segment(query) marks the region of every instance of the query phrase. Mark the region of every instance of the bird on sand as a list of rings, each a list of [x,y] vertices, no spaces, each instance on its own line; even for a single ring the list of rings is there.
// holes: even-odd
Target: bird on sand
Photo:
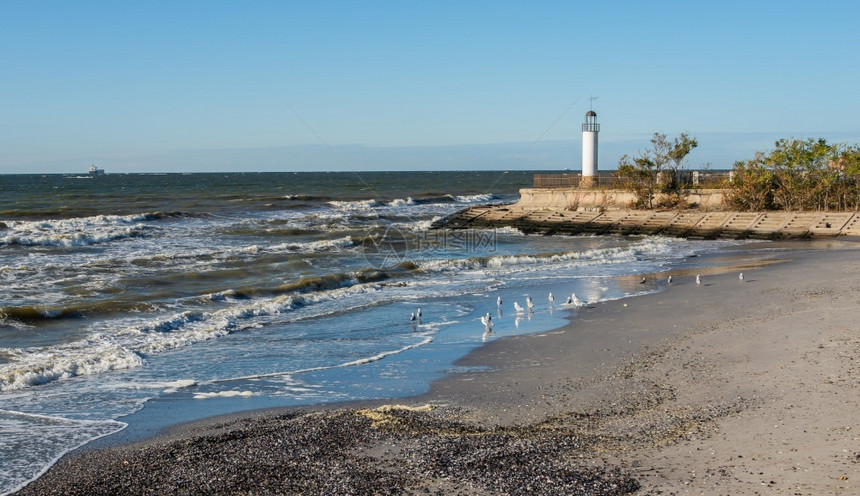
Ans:
[[[739,281],[742,282],[744,281],[744,276],[742,271],[739,275]]]
[[[696,277],[696,282],[697,286],[701,285],[701,279],[700,275],[697,274]]]
[[[671,285],[672,283],[672,281],[673,279],[671,275],[667,277],[667,283]]]
[[[645,284],[646,282],[646,278],[644,277],[642,277],[641,282],[640,280],[639,284]]]
[[[585,302],[579,298],[577,296],[574,292],[571,296],[572,303],[574,306],[579,307],[585,306]]]

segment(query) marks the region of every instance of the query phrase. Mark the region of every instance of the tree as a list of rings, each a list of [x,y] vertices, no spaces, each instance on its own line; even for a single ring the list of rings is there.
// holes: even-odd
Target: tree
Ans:
[[[632,159],[626,154],[619,159],[618,173],[622,178],[624,188],[630,190],[636,195],[635,206],[641,208],[653,208],[653,202],[657,188],[660,169],[658,164],[647,151],[637,158]]]
[[[782,139],[775,142],[775,148],[768,154],[757,152],[755,159],[744,162],[735,162],[733,178],[729,184],[728,203],[735,208],[749,210],[781,209],[786,210],[847,210],[860,208],[860,148],[856,145],[830,145],[823,139]]]
[[[732,178],[729,183],[729,188],[725,200],[728,205],[739,210],[765,210],[772,209],[774,204],[773,199],[774,182],[772,172],[765,164],[765,155],[758,151],[755,158],[745,162],[739,161],[735,163]]]
[[[656,194],[660,192],[674,195],[676,204],[680,203],[680,197],[684,184],[681,175],[685,158],[698,144],[696,139],[684,133],[670,141],[664,133],[655,132],[651,139],[652,150],[641,151],[638,158],[630,158],[627,154],[621,157],[618,167],[618,172],[622,179],[624,187],[633,192],[636,196],[635,206],[642,208],[653,208]]]
[[[660,135],[656,133],[652,141],[657,151],[659,143],[660,148],[665,150],[666,164],[666,169],[670,176],[663,191],[679,193],[685,185],[680,174],[683,170],[684,160],[691,151],[698,146],[697,140],[684,133],[674,139],[672,143],[667,143],[665,134]]]

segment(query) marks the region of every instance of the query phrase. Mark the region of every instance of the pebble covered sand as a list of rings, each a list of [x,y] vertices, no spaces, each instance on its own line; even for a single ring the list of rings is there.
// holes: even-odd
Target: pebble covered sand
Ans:
[[[490,365],[490,369],[459,373],[437,383],[428,395],[391,402],[253,414],[175,429],[167,435],[131,445],[74,453],[19,493],[23,495],[174,494],[433,494],[456,495],[778,494],[856,494],[860,485],[860,435],[854,415],[860,405],[860,243],[853,241],[793,242],[784,253],[773,244],[749,248],[756,257],[733,256],[705,275],[701,286],[693,283],[694,274],[675,272],[672,285],[655,294],[588,307],[562,330],[493,341],[462,360],[462,365]],[[768,264],[757,249],[775,254]],[[655,274],[653,281],[664,281],[668,274]],[[740,268],[747,274],[742,282],[736,275]]]

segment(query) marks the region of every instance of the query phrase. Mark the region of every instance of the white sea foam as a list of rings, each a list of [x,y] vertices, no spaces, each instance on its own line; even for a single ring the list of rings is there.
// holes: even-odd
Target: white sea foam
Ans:
[[[229,390],[231,391],[207,392],[203,392],[194,394],[193,398],[198,400],[215,398],[222,397],[248,397],[259,396],[260,393],[249,391],[241,391]]]
[[[323,240],[301,243],[285,243],[272,246],[268,250],[277,252],[284,251],[311,253],[334,250],[338,250],[349,247],[354,246],[354,239],[350,236],[346,236],[337,239]]]
[[[343,367],[354,366],[371,363],[381,360],[389,356],[401,353],[416,348],[429,344],[435,339],[431,336],[426,336],[422,341],[411,345],[405,346],[399,349],[390,351],[382,352],[376,355],[348,362],[341,365]]]
[[[90,217],[37,221],[13,221],[5,223],[8,227],[0,232],[0,245],[43,246],[56,246],[61,247],[88,246],[141,235],[149,227],[141,223],[149,218],[147,214],[125,216],[103,215]]]
[[[410,205],[415,205],[416,203],[411,196],[404,199],[394,199],[387,204],[393,207],[398,207]]]
[[[344,210],[369,210],[382,204],[374,199],[369,199],[367,200],[343,201],[329,201],[328,204],[337,209]]]
[[[14,361],[0,365],[0,391],[20,389],[43,384],[57,380],[84,375],[89,375],[140,366],[144,359],[136,352],[115,343],[112,339],[97,336],[83,341],[62,344],[52,347],[21,350],[16,350]]]
[[[521,230],[516,228],[512,226],[505,226],[503,227],[494,228],[494,230],[497,235],[502,234],[500,235],[517,236],[526,236]]]
[[[181,389],[195,386],[198,384],[198,380],[189,379],[185,379],[181,380],[178,380],[166,383],[153,384],[152,387],[159,388],[159,389],[163,388],[163,393],[172,393],[176,392]]]
[[[477,194],[475,195],[453,195],[452,197],[456,202],[461,203],[481,203],[488,202],[496,198],[493,194]]]
[[[3,441],[0,445],[0,458],[3,462],[0,466],[0,494],[12,494],[42,475],[65,454],[91,441],[118,431],[124,428],[126,424],[111,420],[98,421],[76,420],[53,416],[38,415],[0,409],[0,432],[3,432]],[[26,445],[26,456],[22,456],[15,448]]]

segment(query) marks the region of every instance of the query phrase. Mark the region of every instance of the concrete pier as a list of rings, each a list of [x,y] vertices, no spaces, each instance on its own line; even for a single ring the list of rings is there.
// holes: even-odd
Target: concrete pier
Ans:
[[[691,238],[780,239],[846,235],[851,236],[860,236],[860,214],[853,212],[752,212],[724,211],[702,212],[698,211],[620,210],[592,211],[545,207],[541,208],[531,208],[518,203],[511,205],[477,206],[461,211],[436,222],[434,227],[454,229],[514,227],[526,233],[565,234],[619,234],[662,235]]]

